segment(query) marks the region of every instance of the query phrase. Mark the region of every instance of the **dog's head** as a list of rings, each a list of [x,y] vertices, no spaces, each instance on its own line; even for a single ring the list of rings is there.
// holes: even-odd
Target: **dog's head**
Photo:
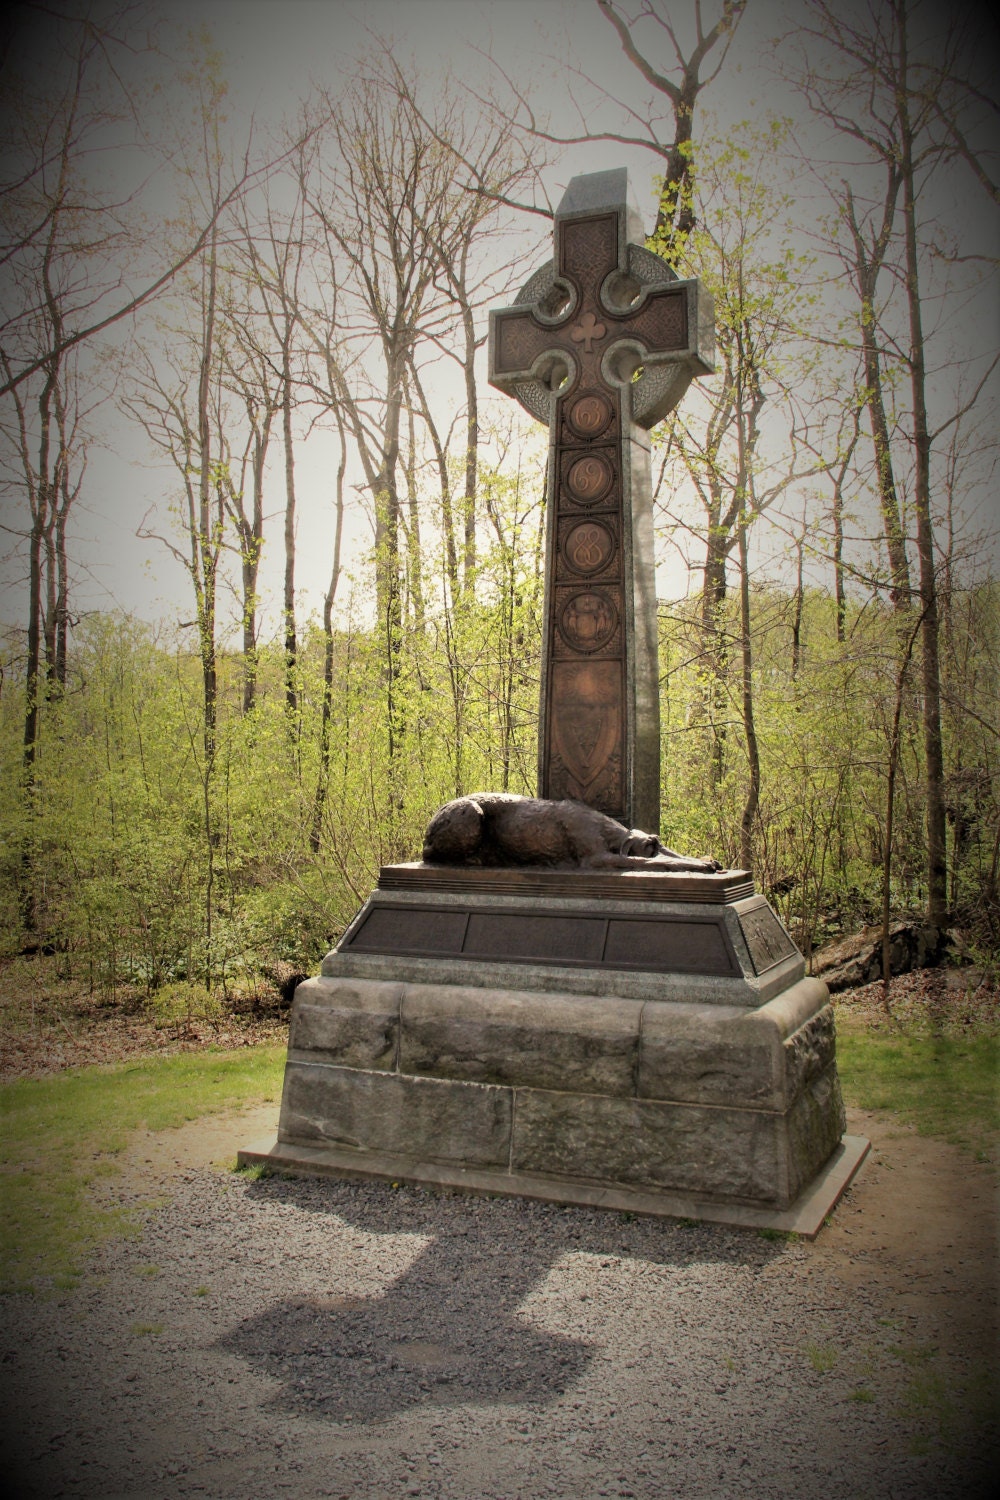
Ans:
[[[461,863],[470,860],[478,851],[485,821],[483,808],[473,798],[462,798],[446,804],[436,812],[426,830],[422,856],[425,862]]]
[[[653,858],[661,852],[661,846],[658,837],[638,829],[633,829],[628,831],[619,852],[624,856],[644,858]]]

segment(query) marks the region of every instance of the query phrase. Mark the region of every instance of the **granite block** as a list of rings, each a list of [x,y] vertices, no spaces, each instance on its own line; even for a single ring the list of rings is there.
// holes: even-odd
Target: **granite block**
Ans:
[[[693,1015],[669,1003],[648,1002],[643,1011],[636,1090],[641,1098],[711,1105],[746,1105],[756,1108],[777,1108],[781,1092],[779,1064],[780,1044],[773,1028],[752,1024],[753,1014],[706,1006]]]
[[[469,987],[409,985],[402,1003],[399,1065],[401,1072],[490,1083],[627,1096],[633,1092],[641,1002],[626,999],[543,994]]]
[[[440,1162],[459,1162],[474,1166],[508,1166],[512,1108],[511,1090],[487,1085],[416,1077],[289,1060],[286,1069],[278,1135],[279,1141],[309,1144],[329,1143],[363,1152],[391,1153]]]
[[[803,1089],[782,1122],[783,1147],[786,1157],[784,1205],[791,1203],[819,1170],[837,1146],[846,1128],[846,1118],[836,1066],[832,1063]]]
[[[784,1199],[784,1164],[779,1144],[780,1119],[766,1112],[702,1107],[642,1099],[626,1099],[526,1090],[517,1090],[511,1162],[512,1170],[714,1195],[764,1203],[778,1203]]]
[[[345,1066],[373,1070],[393,1070],[397,1061],[400,1001],[405,986],[398,983],[348,979],[333,980],[319,977],[304,981],[296,990],[289,1037],[289,1055],[338,1063]]]
[[[789,1103],[796,1099],[803,1088],[830,1067],[835,1057],[835,1020],[832,1006],[827,1004],[782,1043],[786,1097]]]

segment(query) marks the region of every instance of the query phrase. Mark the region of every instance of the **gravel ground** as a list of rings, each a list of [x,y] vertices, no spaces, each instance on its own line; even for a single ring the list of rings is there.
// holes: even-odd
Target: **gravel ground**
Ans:
[[[825,1249],[734,1230],[501,1200],[465,1199],[379,1185],[239,1176],[203,1168],[174,1175],[167,1203],[147,1211],[141,1238],[105,1244],[80,1290],[62,1297],[6,1299],[0,1306],[0,1354],[4,1388],[3,1465],[17,1497],[304,1497],[755,1497],[823,1497],[828,1500],[958,1500],[985,1493],[989,1459],[964,1417],[974,1398],[975,1370],[959,1349],[943,1366],[886,1281],[869,1273],[863,1252],[839,1253],[864,1227],[849,1194]]]

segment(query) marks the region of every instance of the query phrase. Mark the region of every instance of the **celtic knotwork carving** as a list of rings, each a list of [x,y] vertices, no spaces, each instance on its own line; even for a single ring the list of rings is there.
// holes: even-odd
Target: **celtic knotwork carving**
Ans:
[[[583,292],[585,288],[595,295],[602,280],[618,264],[618,223],[616,214],[607,214],[564,223],[562,227],[560,269],[576,281]]]

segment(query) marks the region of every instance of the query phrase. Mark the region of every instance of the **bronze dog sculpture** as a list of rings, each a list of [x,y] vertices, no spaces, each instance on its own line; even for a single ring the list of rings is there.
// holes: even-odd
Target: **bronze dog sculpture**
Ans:
[[[664,846],[656,835],[627,827],[590,807],[572,800],[553,801],[504,793],[475,793],[444,804],[433,816],[424,835],[423,862],[498,867],[533,865],[562,869],[659,869],[668,871],[710,873],[722,868],[716,860],[688,858]]]

